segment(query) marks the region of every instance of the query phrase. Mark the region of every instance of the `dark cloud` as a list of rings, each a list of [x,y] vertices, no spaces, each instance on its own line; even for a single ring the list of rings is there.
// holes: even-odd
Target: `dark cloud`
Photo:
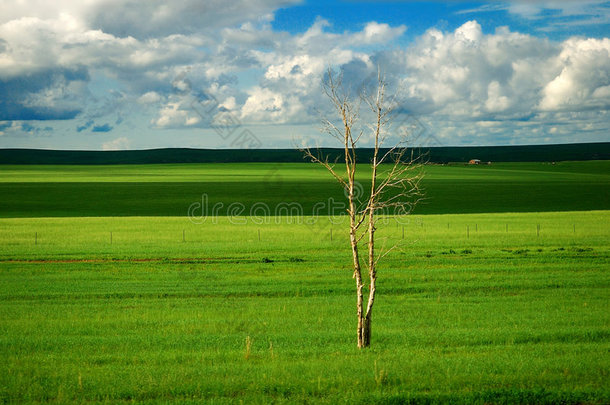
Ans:
[[[52,135],[53,129],[52,127],[48,126],[41,127],[27,122],[21,122],[16,121],[12,122],[8,122],[0,125],[0,130],[9,130],[9,136],[17,136],[40,137],[48,137]]]
[[[106,124],[101,125],[97,125],[93,126],[92,131],[93,132],[100,132],[104,133],[106,132],[110,132],[113,128],[112,126],[106,123]]]
[[[90,128],[94,123],[94,121],[93,120],[89,120],[84,124],[79,126],[78,125],[76,129],[79,133],[85,130]]]
[[[365,91],[368,95],[373,91],[377,83],[377,71],[359,59],[354,59],[349,62],[341,66],[340,69],[342,77],[342,81],[344,86],[357,94],[360,91]],[[323,80],[327,80],[326,76]]]
[[[6,79],[0,79],[0,120],[64,120],[73,118],[80,113],[82,106],[74,102],[75,95],[65,91],[71,82],[85,82],[89,80],[89,74],[87,68],[83,66],[72,68],[56,68]],[[58,99],[52,99],[48,103],[32,102],[31,99],[39,93],[52,90],[60,90],[56,92],[62,96]]]
[[[46,132],[51,132],[52,128],[48,126],[43,127],[39,127],[28,123],[21,123],[21,129],[25,132],[32,134],[38,135],[42,134]]]
[[[176,34],[190,34],[198,32],[216,33],[220,28],[238,25],[246,21],[256,19],[279,8],[298,3],[301,0],[237,0],[228,2],[224,0],[186,0],[170,4],[162,0],[151,0],[144,2],[137,0],[116,0],[112,2],[101,3],[90,12],[92,26],[105,32],[119,37],[150,38],[156,38]]]
[[[0,101],[0,120],[67,120],[75,118],[80,112],[80,110],[75,110],[44,107],[38,107],[32,108],[24,107],[18,104],[13,104]]]

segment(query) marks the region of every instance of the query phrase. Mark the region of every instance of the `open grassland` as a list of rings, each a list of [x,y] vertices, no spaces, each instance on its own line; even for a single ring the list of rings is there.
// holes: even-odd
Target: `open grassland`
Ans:
[[[226,215],[230,204],[236,202],[243,204],[246,214],[258,202],[266,204],[273,213],[278,204],[295,202],[301,205],[303,215],[312,214],[315,204],[333,198],[336,202],[344,199],[343,192],[335,181],[323,169],[312,164],[251,163],[247,164],[182,164],[160,165],[74,166],[0,166],[0,217],[151,216],[185,216],[191,203],[203,200],[201,195],[207,195],[210,207],[223,203],[217,214]],[[610,161],[589,161],[585,162],[560,162],[555,165],[540,163],[499,163],[488,166],[441,165],[428,165],[423,169],[426,200],[415,209],[416,214],[605,210],[610,209]],[[366,170],[360,178],[366,190]]]
[[[322,218],[304,217],[302,224],[273,216],[259,225],[250,218],[210,218],[198,225],[183,217],[79,218],[4,218],[0,223],[0,402],[55,402],[164,403],[177,400],[186,403],[414,403],[610,403],[610,332],[609,328],[610,246],[609,211],[415,216],[389,220],[378,232],[387,245],[399,244],[381,265],[371,349],[360,351],[355,347],[355,301],[345,226]],[[583,177],[597,177],[583,169]]]

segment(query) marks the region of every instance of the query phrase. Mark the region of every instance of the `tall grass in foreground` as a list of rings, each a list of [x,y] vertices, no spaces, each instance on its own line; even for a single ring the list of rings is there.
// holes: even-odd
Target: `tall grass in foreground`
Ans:
[[[610,399],[610,320],[608,313],[610,277],[609,211],[528,214],[444,215],[392,220],[379,233],[387,239],[386,245],[401,244],[381,266],[371,350],[356,350],[354,298],[344,226],[320,220],[318,224],[288,223],[287,217],[264,224],[230,224],[225,218],[195,226],[184,217],[0,219],[0,398],[0,402],[52,402],[219,403],[308,403],[608,403]]]

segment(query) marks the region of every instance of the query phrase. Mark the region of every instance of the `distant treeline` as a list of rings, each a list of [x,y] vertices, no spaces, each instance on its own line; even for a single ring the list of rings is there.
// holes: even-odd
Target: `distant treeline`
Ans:
[[[304,161],[302,152],[292,149],[204,149],[169,148],[163,149],[116,151],[78,151],[27,149],[0,149],[0,164],[89,164],[93,165],[116,164],[202,163],[267,162],[300,162]],[[513,146],[479,146],[418,148],[413,151],[415,155],[424,155],[427,162],[434,163],[467,162],[472,159],[478,159],[484,162],[537,162],[599,160],[610,160],[610,142],[598,143]],[[323,155],[328,155],[331,160],[342,158],[342,149],[322,148],[319,152]],[[370,161],[373,149],[363,148],[358,150],[358,160],[363,161]]]

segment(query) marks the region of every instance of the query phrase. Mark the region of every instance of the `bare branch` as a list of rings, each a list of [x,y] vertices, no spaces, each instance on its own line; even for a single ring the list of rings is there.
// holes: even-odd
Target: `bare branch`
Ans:
[[[338,175],[334,169],[333,165],[329,164],[328,157],[324,158],[315,155],[311,152],[310,148],[301,148],[300,151],[304,153],[306,158],[309,158],[312,162],[320,164],[326,168],[335,178],[343,187],[348,187],[347,183],[344,178]]]

